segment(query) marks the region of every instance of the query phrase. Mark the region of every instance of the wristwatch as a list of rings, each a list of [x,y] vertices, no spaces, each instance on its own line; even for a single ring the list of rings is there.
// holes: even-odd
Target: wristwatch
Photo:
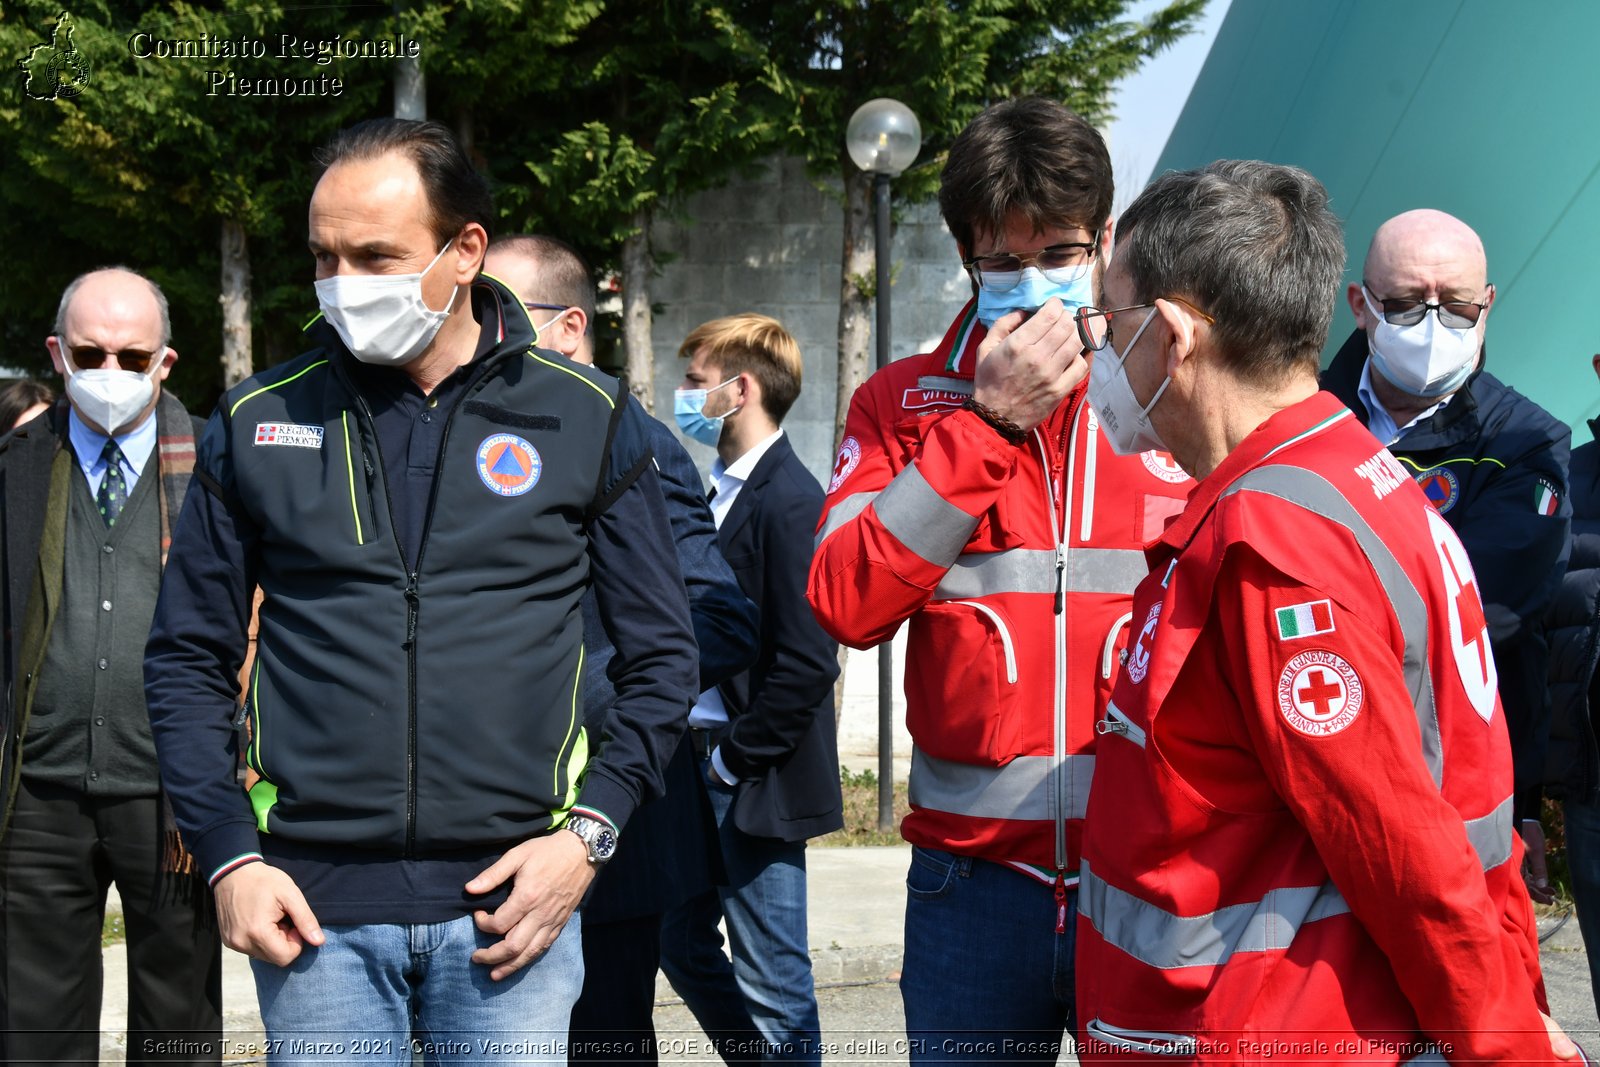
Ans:
[[[564,824],[564,828],[576,834],[587,846],[589,864],[599,867],[608,861],[614,854],[618,841],[618,835],[608,824],[587,816],[575,815],[568,818]]]

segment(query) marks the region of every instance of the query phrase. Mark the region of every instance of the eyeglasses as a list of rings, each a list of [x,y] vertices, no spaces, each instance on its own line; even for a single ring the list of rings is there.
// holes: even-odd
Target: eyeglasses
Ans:
[[[525,309],[530,311],[539,310],[546,310],[558,312],[563,312],[569,309],[572,305],[522,301],[522,305]]]
[[[165,354],[166,350],[164,346],[152,352],[138,349],[126,349],[109,353],[97,346],[69,346],[67,351],[75,368],[82,370],[103,368],[108,358],[114,358],[121,369],[141,373],[146,373],[152,363]]]
[[[1113,318],[1118,315],[1154,307],[1153,302],[1108,310],[1087,306],[1078,308],[1073,315],[1079,338],[1085,350],[1095,352],[1103,351],[1113,341]],[[1182,298],[1176,297],[1167,298],[1188,308],[1210,325],[1215,325],[1215,319]]]
[[[1439,303],[1432,303],[1412,298],[1393,298],[1376,300],[1385,321],[1395,326],[1409,326],[1419,324],[1429,310],[1435,310],[1441,325],[1455,329],[1465,329],[1475,326],[1485,307],[1484,303],[1461,301],[1447,301]],[[1375,299],[1377,294],[1363,281],[1363,288]]]
[[[1008,291],[1020,283],[1024,267],[1030,263],[1036,266],[1047,279],[1058,284],[1074,282],[1096,257],[1099,246],[1094,242],[1076,242],[1052,245],[1029,254],[1001,253],[964,260],[962,264],[979,288],[994,292]]]

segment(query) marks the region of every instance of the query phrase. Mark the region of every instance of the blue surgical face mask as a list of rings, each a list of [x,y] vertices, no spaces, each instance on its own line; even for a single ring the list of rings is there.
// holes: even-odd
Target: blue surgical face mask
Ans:
[[[722,388],[737,380],[737,375],[708,390],[704,389],[676,389],[674,414],[676,423],[681,432],[696,442],[715,448],[719,442],[724,421],[727,417],[737,413],[742,405],[716,417],[705,416],[703,409],[709,393]]]
[[[1037,268],[1030,266],[1024,269],[1017,285],[1007,291],[997,292],[980,287],[978,293],[977,317],[986,328],[991,328],[998,319],[1014,311],[1035,311],[1051,298],[1059,298],[1068,312],[1094,303],[1092,265],[1085,264],[1078,276],[1067,282],[1053,282]]]

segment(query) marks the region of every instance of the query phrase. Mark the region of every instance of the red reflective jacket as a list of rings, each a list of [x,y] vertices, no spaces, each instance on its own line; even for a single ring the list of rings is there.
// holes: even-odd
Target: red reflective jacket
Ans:
[[[1115,456],[1078,387],[1023,445],[1011,445],[962,404],[971,393],[977,346],[985,333],[970,304],[935,351],[895,362],[869,379],[854,395],[820,525],[807,594],[825,630],[857,649],[883,642],[909,619],[905,681],[908,726],[915,743],[904,835],[911,843],[1049,870],[1065,883],[1076,876],[1083,814],[1094,764],[1095,726],[1128,619],[1130,593],[1147,569],[1141,548],[1176,514],[1193,482],[1164,455]]]
[[[1136,635],[1112,693],[1086,834],[1079,921],[1078,992],[1085,1064],[1124,1058],[1216,1064],[1409,1062],[1550,1062],[1534,921],[1519,873],[1520,846],[1511,821],[1512,762],[1476,580],[1462,546],[1404,470],[1334,397],[1323,392],[1270,418],[1197,487],[1186,509],[1151,551],[1152,571],[1135,596]]]

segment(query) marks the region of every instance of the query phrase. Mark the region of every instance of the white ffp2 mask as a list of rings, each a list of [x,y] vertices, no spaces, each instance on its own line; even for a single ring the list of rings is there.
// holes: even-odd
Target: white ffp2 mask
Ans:
[[[367,364],[399,366],[410,362],[427,347],[450,314],[449,306],[437,312],[428,307],[422,293],[423,279],[454,241],[448,242],[421,273],[402,275],[338,275],[314,282],[320,308],[354,357]]]

